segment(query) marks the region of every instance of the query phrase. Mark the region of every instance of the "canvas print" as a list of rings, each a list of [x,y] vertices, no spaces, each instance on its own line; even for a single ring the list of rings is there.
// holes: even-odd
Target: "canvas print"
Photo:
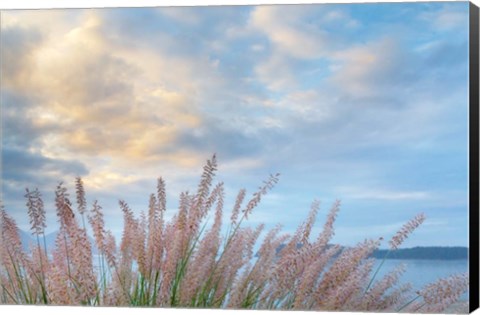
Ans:
[[[469,71],[471,4],[467,2],[400,3],[338,4],[15,10],[1,11],[1,113],[0,304],[275,310],[434,313],[468,313],[472,281],[469,271]]]

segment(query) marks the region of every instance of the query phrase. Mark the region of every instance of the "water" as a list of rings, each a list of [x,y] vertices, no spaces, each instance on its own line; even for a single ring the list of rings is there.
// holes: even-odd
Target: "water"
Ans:
[[[405,270],[400,279],[399,283],[410,283],[412,286],[412,292],[422,289],[426,285],[435,282],[440,278],[444,278],[454,274],[463,273],[468,272],[468,260],[415,260],[393,259],[386,259],[378,273],[375,279],[379,280],[386,274],[394,269],[401,264],[405,264]],[[372,275],[381,262],[381,259],[377,259],[376,264],[372,270]],[[468,300],[468,291],[460,297],[460,300]],[[95,255],[94,265],[98,265],[98,255]]]
[[[386,259],[376,278],[377,280],[390,271],[396,268],[400,264],[406,264],[405,272],[400,279],[401,283],[411,283],[413,287],[413,292],[419,290],[427,284],[437,281],[440,278],[444,278],[457,273],[463,273],[468,272],[468,260],[412,260],[390,259]],[[468,300],[468,291],[461,296],[460,300]],[[376,265],[373,270],[376,270],[377,266],[380,264],[381,260],[377,260]]]

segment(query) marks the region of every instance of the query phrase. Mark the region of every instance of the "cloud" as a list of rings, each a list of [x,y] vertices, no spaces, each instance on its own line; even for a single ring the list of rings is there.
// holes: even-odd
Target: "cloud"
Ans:
[[[240,130],[229,127],[226,123],[221,120],[215,119],[211,119],[208,123],[194,130],[186,130],[178,136],[176,143],[178,147],[197,152],[202,152],[206,153],[216,151],[223,159],[227,160],[249,156],[255,156],[261,149],[261,142],[256,135],[248,135]]]
[[[316,58],[323,51],[322,38],[324,35],[320,30],[312,29],[310,33],[305,32],[288,24],[289,20],[296,20],[295,12],[287,17],[285,17],[284,12],[281,7],[269,6],[263,6],[256,9],[252,15],[252,24],[258,29],[266,33],[270,40],[279,50],[288,55],[299,58]],[[279,19],[282,14],[283,18]]]
[[[408,200],[410,201],[430,199],[431,197],[430,193],[426,191],[400,191],[380,189],[369,189],[354,187],[339,187],[339,192],[344,198],[351,199],[373,199],[393,201],[404,201]]]
[[[87,174],[89,172],[84,165],[77,161],[54,159],[49,158],[37,153],[6,147],[2,149],[2,179],[9,182],[30,182],[34,185],[38,185],[36,183],[45,181],[41,178],[45,176],[52,178],[56,181],[67,175],[71,175],[78,176]]]
[[[27,45],[21,45],[36,65],[18,63],[18,59],[11,63],[18,65],[15,73],[8,76],[16,77],[18,73],[29,71],[30,80],[7,87],[7,93],[18,95],[33,92],[35,99],[30,101],[30,105],[24,113],[14,109],[13,99],[5,105],[6,111],[16,112],[13,116],[19,119],[27,113],[35,127],[49,126],[54,132],[41,135],[46,139],[43,150],[51,156],[57,156],[65,153],[64,149],[68,149],[72,156],[76,154],[99,155],[104,154],[130,158],[152,155],[163,143],[172,141],[178,129],[195,127],[199,122],[199,118],[187,110],[187,99],[180,94],[158,86],[142,91],[135,90],[134,82],[143,79],[142,72],[124,56],[117,56],[103,40],[99,31],[102,21],[94,14],[86,16],[81,25],[68,28],[58,37],[53,38],[48,42],[40,44],[33,48]]]
[[[13,27],[2,27],[2,85],[8,87],[14,84],[18,85],[29,81],[30,70],[36,65],[32,59],[32,50],[43,41],[42,35],[39,30],[15,26]],[[3,48],[8,46],[8,49]]]
[[[5,89],[4,111],[8,120],[4,127],[4,145],[11,148],[23,145],[25,152],[36,151],[46,162],[66,160],[82,162],[90,173],[84,180],[88,189],[98,192],[111,190],[132,191],[121,187],[134,186],[152,175],[152,169],[156,169],[155,173],[175,180],[174,189],[193,178],[191,170],[200,170],[206,159],[215,151],[231,166],[234,160],[248,168],[259,168],[258,159],[249,157],[259,150],[258,138],[236,129],[253,123],[237,113],[249,110],[239,106],[232,107],[230,114],[238,123],[231,127],[217,117],[224,114],[224,103],[244,102],[250,107],[265,100],[261,95],[249,92],[252,88],[232,70],[221,75],[218,70],[219,62],[208,57],[171,54],[158,47],[159,43],[149,46],[140,38],[133,38],[137,33],[126,33],[124,37],[118,37],[116,25],[108,24],[110,12],[93,11],[86,13],[82,11],[78,16],[52,14],[52,18],[57,20],[55,31],[48,27],[44,29],[34,25],[34,20],[47,21],[50,12],[40,12],[29,21],[29,28],[38,30],[42,39],[29,45],[22,44],[19,37],[19,55],[28,55],[32,64],[16,64],[16,72],[29,72],[30,80],[22,82],[14,82]],[[24,22],[21,15],[7,16],[8,23],[5,31],[10,32]],[[173,37],[168,34],[155,32],[164,38]],[[18,168],[19,176],[29,173]],[[62,176],[61,169],[51,177]],[[47,173],[45,169],[39,169],[39,174]],[[130,45],[125,45],[125,39],[131,40]],[[73,23],[65,22],[70,17]]]
[[[255,71],[257,75],[260,82],[265,83],[268,88],[274,91],[292,90],[298,87],[297,79],[294,73],[293,66],[284,56],[278,55],[274,55],[256,67]]]
[[[300,25],[291,25],[297,23],[297,18],[305,14],[305,10],[300,10],[296,7],[286,15],[284,13],[286,7],[282,6],[258,6],[250,13],[249,28],[266,36],[269,44],[271,46],[268,50],[268,57],[264,57],[261,63],[257,64],[255,68],[255,72],[260,82],[266,84],[268,88],[275,91],[279,91],[289,89],[294,89],[298,86],[293,63],[292,58],[309,59],[319,57],[323,48],[320,35],[321,31],[313,29],[305,33],[305,28]]]
[[[275,105],[283,109],[284,109],[292,115],[298,116],[298,118],[308,122],[314,122],[317,124],[321,123],[330,119],[333,114],[334,106],[332,106],[331,101],[327,99],[320,91],[313,89],[308,89],[306,90],[297,90],[287,94]]]
[[[29,229],[28,218],[24,198],[25,188],[33,189],[38,187],[42,194],[47,214],[48,225],[52,232],[55,228],[55,214],[53,202],[54,198],[53,192],[57,184],[62,181],[71,184],[76,176],[86,176],[90,173],[85,164],[75,160],[63,159],[55,159],[44,156],[39,152],[34,152],[21,147],[17,148],[12,148],[4,145],[0,151],[1,160],[0,174],[1,178],[0,185],[0,198],[5,207],[15,218],[22,228]]]
[[[468,25],[468,19],[465,18],[468,11],[468,5],[465,3],[450,3],[446,4],[442,4],[441,6],[436,6],[429,10],[418,15],[421,21],[427,21],[431,26],[435,30],[445,31],[465,30]]]
[[[345,13],[326,9],[326,6],[305,5],[291,6],[259,6],[255,8],[251,14],[250,21],[252,28],[265,34],[273,45],[275,49],[289,57],[293,57],[299,59],[316,59],[322,57],[334,47],[336,43],[332,36],[325,29],[333,22],[337,23],[339,19],[345,18]]]
[[[405,49],[398,39],[382,38],[366,44],[360,45],[354,45],[350,48],[338,51],[333,54],[333,61],[330,66],[333,73],[329,80],[333,86],[350,97],[357,98],[371,98],[391,94],[394,88],[400,85],[403,87],[411,81],[418,81],[418,69],[419,65],[416,59],[408,52]]]
[[[261,47],[264,54],[261,58],[261,62],[256,65],[255,72],[260,82],[266,84],[269,89],[276,92],[294,90],[300,86],[299,77],[302,73],[310,72],[313,64],[315,68],[319,67],[314,62],[327,59],[331,53],[346,46],[351,37],[338,35],[347,28],[355,27],[357,21],[350,16],[345,8],[335,9],[330,6],[308,5],[278,6],[257,6],[251,12],[247,29],[256,34],[263,34],[267,40],[267,44],[253,46]],[[320,68],[320,71],[328,72],[327,69]],[[313,63],[306,66],[306,62]],[[345,23],[346,19],[350,23]],[[305,67],[304,71],[301,66]]]

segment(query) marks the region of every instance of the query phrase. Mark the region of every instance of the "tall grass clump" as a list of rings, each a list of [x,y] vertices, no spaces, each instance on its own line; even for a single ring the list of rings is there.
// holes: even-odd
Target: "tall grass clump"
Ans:
[[[336,201],[327,213],[323,228],[318,235],[311,235],[319,214],[320,202],[313,201],[309,214],[293,235],[282,234],[280,225],[264,233],[265,226],[247,227],[244,223],[279,179],[279,174],[271,175],[249,199],[243,188],[237,195],[228,223],[224,225],[224,207],[225,191],[223,183],[214,183],[217,162],[214,155],[205,165],[196,192],[181,192],[178,210],[171,220],[166,220],[166,183],[161,177],[157,182],[157,190],[149,196],[149,208],[137,217],[124,199],[118,202],[124,221],[123,233],[119,245],[106,226],[102,208],[96,200],[88,207],[81,177],[75,180],[75,206],[63,182],[58,185],[55,192],[55,205],[59,228],[54,248],[48,253],[45,238],[45,208],[39,189],[25,191],[26,204],[35,241],[27,253],[23,249],[17,224],[2,206],[0,210],[1,241],[0,246],[0,299],[3,304],[34,304],[229,308],[262,309],[433,312],[442,312],[459,299],[460,295],[468,289],[468,274],[457,274],[428,285],[414,293],[411,286],[400,282],[404,267],[400,266],[380,278],[376,269],[370,254],[380,246],[382,239],[363,240],[353,247],[341,247],[330,242],[334,234],[334,223],[340,208],[340,202]],[[392,252],[426,219],[420,213],[401,228],[389,242]]]

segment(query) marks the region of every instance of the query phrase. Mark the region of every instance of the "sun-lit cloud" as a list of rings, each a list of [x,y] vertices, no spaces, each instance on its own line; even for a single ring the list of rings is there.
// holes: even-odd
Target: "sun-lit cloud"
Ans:
[[[180,130],[194,128],[201,124],[201,118],[188,109],[189,101],[188,97],[160,86],[137,89],[133,83],[143,79],[142,70],[137,68],[127,57],[115,55],[103,40],[99,29],[102,23],[99,16],[92,13],[86,16],[81,25],[66,29],[60,38],[56,37],[28,52],[34,66],[27,64],[23,66],[30,71],[29,80],[14,85],[14,91],[24,93],[30,90],[34,90],[40,103],[30,107],[27,111],[35,126],[55,126],[54,136],[45,135],[48,141],[44,145],[44,153],[53,156],[64,155],[65,146],[71,154],[100,155],[104,154],[133,159],[160,155],[163,145],[171,145]],[[5,31],[8,35],[10,30],[6,27]]]

